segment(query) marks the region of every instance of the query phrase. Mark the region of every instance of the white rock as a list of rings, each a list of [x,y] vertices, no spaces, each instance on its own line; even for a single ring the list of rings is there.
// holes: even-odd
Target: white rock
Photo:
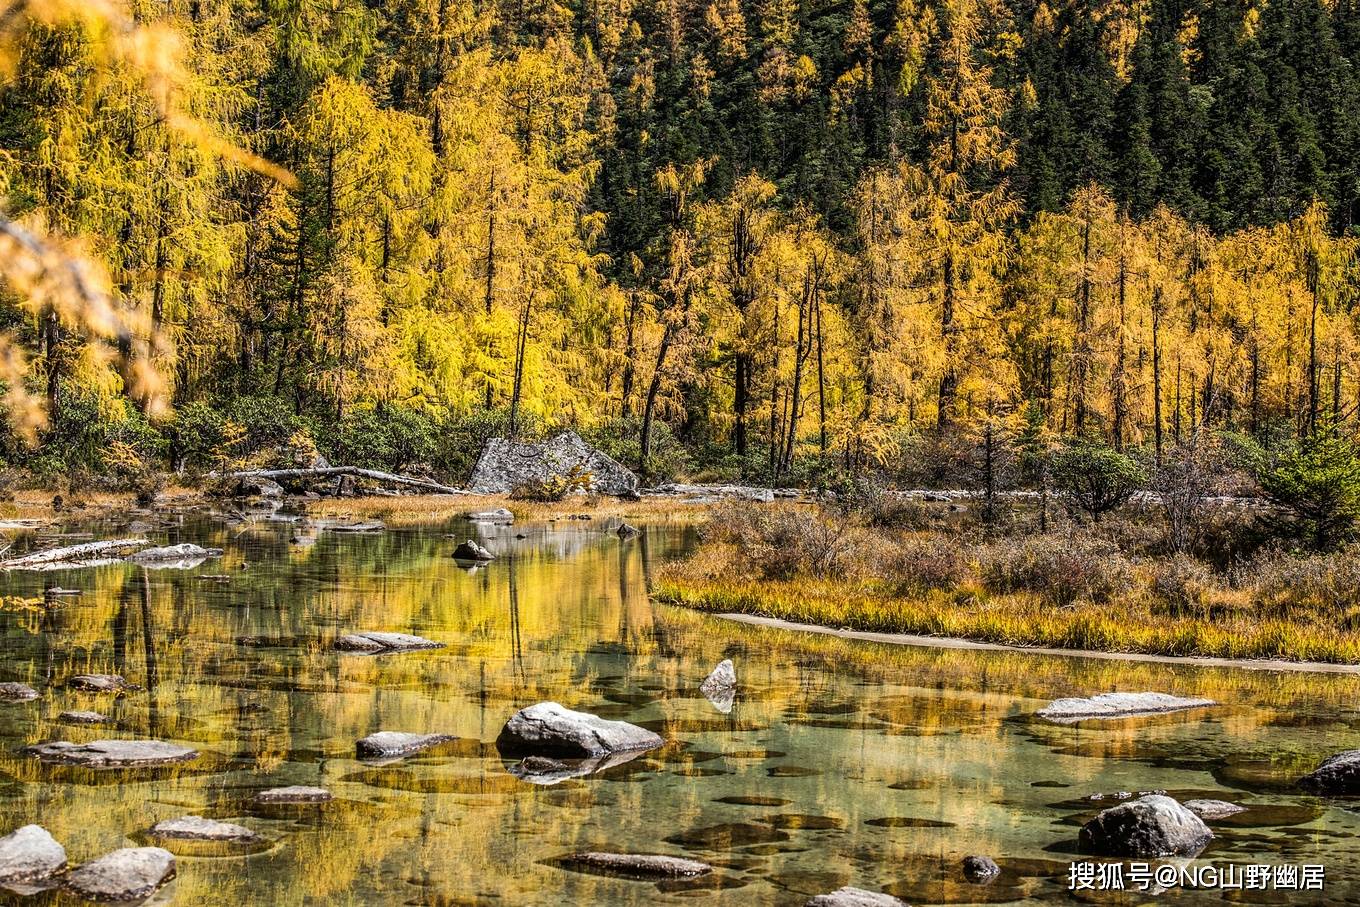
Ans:
[[[1038,716],[1054,722],[1063,723],[1100,719],[1118,719],[1149,716],[1217,705],[1213,700],[1198,698],[1184,698],[1156,692],[1106,692],[1087,698],[1065,698],[1056,700],[1037,712]]]
[[[44,880],[66,868],[67,860],[65,848],[40,826],[31,824],[22,827],[0,839],[0,882],[30,882]]]

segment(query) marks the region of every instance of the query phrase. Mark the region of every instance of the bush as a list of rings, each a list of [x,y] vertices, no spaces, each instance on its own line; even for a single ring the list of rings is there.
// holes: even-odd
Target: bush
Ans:
[[[1150,591],[1156,601],[1168,615],[1175,617],[1206,617],[1208,597],[1215,584],[1212,572],[1197,560],[1183,553],[1178,553],[1173,556],[1156,564],[1151,577]]]
[[[229,465],[230,447],[229,422],[223,414],[206,402],[197,401],[184,404],[177,408],[172,419],[165,425],[169,435],[170,467],[178,472],[188,468],[224,468]]]
[[[537,481],[514,488],[509,496],[513,499],[545,503],[559,502],[574,494],[587,494],[591,489],[594,482],[593,474],[576,466],[569,474],[552,476],[542,481]]]
[[[1081,601],[1100,603],[1108,601],[1131,583],[1133,570],[1113,543],[1082,533],[1051,533],[1018,540],[1004,540],[992,544],[983,550],[981,561],[981,578],[986,588],[999,593],[1024,592],[1036,593],[1057,604],[1065,606]]]
[[[848,481],[838,495],[843,507],[861,525],[877,528],[920,530],[930,527],[934,521],[930,510],[924,502],[894,493],[872,476],[862,476]]]
[[[1263,491],[1271,500],[1291,513],[1316,550],[1323,551],[1331,549],[1351,536],[1360,517],[1360,454],[1353,440],[1321,430],[1261,470],[1258,479]]]
[[[878,572],[900,594],[918,594],[934,590],[953,590],[969,580],[969,553],[956,539],[923,539],[907,539],[889,553]]]
[[[293,406],[284,398],[273,396],[241,396],[233,399],[225,414],[229,420],[240,427],[239,451],[244,457],[285,445],[292,441],[301,433],[312,436],[311,427],[307,420],[295,412]]]
[[[585,441],[626,466],[637,469],[641,456],[641,422],[635,418],[615,418],[595,427],[579,432]],[[689,454],[676,438],[667,422],[656,420],[652,426],[651,447],[649,469],[651,482],[674,481],[691,467]]]
[[[428,413],[407,407],[380,404],[371,408],[356,408],[348,411],[332,432],[322,436],[322,444],[329,454],[329,459],[338,464],[400,472],[415,464],[429,464],[436,458],[440,428],[438,421]]]
[[[1298,557],[1279,550],[1264,551],[1238,571],[1238,583],[1252,590],[1259,607],[1266,616],[1279,618],[1304,617],[1321,612],[1330,618],[1345,614],[1347,624],[1360,625],[1360,546],[1353,545],[1335,552]]]
[[[749,505],[729,504],[715,509],[703,531],[704,537],[731,544],[737,548],[748,572],[767,578],[784,579],[800,575],[825,576],[842,571],[848,566],[855,540],[846,523],[840,519],[800,509],[784,508],[756,508]]]
[[[1050,468],[1054,486],[1066,496],[1072,506],[1085,512],[1094,522],[1124,504],[1148,482],[1146,472],[1134,459],[1099,442],[1080,440],[1065,445],[1053,455]]]

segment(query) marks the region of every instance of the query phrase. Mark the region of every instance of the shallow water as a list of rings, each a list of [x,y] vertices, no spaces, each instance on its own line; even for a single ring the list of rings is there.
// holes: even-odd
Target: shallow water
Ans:
[[[73,863],[134,844],[153,822],[192,812],[251,826],[270,841],[252,853],[179,847],[179,878],[155,900],[183,904],[682,904],[795,904],[845,884],[894,892],[912,904],[1068,901],[1067,873],[1081,821],[1115,800],[1088,801],[1090,794],[1163,789],[1178,797],[1215,796],[1252,807],[1219,824],[1205,862],[1324,863],[1329,903],[1360,903],[1360,816],[1346,804],[1302,796],[1291,783],[1327,753],[1360,745],[1359,679],[887,646],[742,625],[650,603],[645,592],[649,570],[687,550],[690,531],[661,525],[623,542],[598,521],[473,530],[468,524],[370,534],[302,533],[288,524],[180,518],[152,536],[224,547],[226,556],[189,570],[148,570],[123,564],[62,572],[0,574],[0,679],[29,682],[44,693],[37,702],[0,704],[0,833],[36,821],[65,843]],[[651,727],[670,741],[665,748],[590,776],[541,787],[516,778],[491,744],[513,710],[542,699]],[[38,765],[18,750],[43,739],[86,741],[113,736],[161,738],[192,745],[204,754],[195,764],[154,770],[96,772]],[[1154,690],[1216,698],[1226,705],[1208,712],[1094,726],[1059,727],[1029,718],[1049,698],[1113,689]],[[581,849],[672,853],[717,865],[712,877],[657,884],[560,869],[553,858]],[[377,767],[354,758],[354,741],[377,730],[447,733],[460,739],[426,754]],[[446,642],[444,650],[377,657],[334,654],[329,641],[353,630],[400,630]],[[696,689],[708,670],[724,656],[735,660],[742,685],[730,715],[717,711]],[[328,786],[337,802],[320,806],[260,808],[252,794],[287,783]],[[1158,899],[1178,902],[1312,903],[1317,894],[1171,892]],[[68,676],[118,672],[146,689],[117,698],[65,690]],[[989,887],[965,884],[957,865],[969,853],[992,854],[1007,871]],[[448,557],[456,540],[479,531],[498,560],[473,572]],[[64,709],[97,709],[116,718],[113,728],[63,726],[54,719]],[[51,585],[84,590],[49,610],[23,603]],[[1084,900],[1136,903],[1141,898],[1088,894]]]

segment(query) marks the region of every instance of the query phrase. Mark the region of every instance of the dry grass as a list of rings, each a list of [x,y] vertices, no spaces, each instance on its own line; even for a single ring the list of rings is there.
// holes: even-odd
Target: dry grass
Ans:
[[[614,518],[652,522],[672,522],[697,523],[703,520],[708,509],[703,505],[665,499],[644,498],[640,501],[579,497],[553,503],[546,503],[512,500],[507,496],[480,496],[414,495],[410,496],[376,496],[349,498],[329,498],[307,502],[308,513],[312,516],[331,519],[380,520],[391,526],[407,526],[437,524],[460,518],[470,511],[490,510],[503,507],[512,511],[517,521],[544,521],[585,514],[596,520]]]

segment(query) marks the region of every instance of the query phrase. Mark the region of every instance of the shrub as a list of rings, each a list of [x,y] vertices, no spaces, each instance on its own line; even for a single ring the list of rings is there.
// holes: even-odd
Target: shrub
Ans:
[[[374,407],[355,408],[347,412],[332,433],[322,435],[322,441],[333,462],[345,465],[401,472],[414,464],[432,462],[437,452],[439,429],[437,420],[425,412],[408,407],[380,404]]]
[[[1291,513],[1317,551],[1329,550],[1350,536],[1360,518],[1360,454],[1353,440],[1321,430],[1261,470],[1258,479],[1263,491],[1271,500]]]
[[[861,525],[877,528],[921,530],[929,527],[933,521],[929,508],[920,500],[895,494],[873,476],[864,476],[848,480],[839,494],[839,499],[844,509]]]
[[[1239,583],[1252,590],[1262,611],[1272,617],[1306,616],[1320,611],[1330,617],[1360,609],[1360,546],[1353,545],[1335,552],[1298,557],[1277,549],[1261,553],[1239,571]]]
[[[513,488],[510,495],[512,499],[545,503],[559,502],[574,494],[587,494],[591,489],[594,482],[593,474],[576,466],[571,472],[565,475],[555,475],[541,481],[536,481]]]
[[[230,453],[231,430],[226,416],[206,402],[194,401],[179,406],[165,427],[169,437],[170,467],[178,472],[190,467],[209,468],[227,467]]]
[[[1167,614],[1176,617],[1188,616],[1195,617],[1205,617],[1208,598],[1215,584],[1212,572],[1197,560],[1183,553],[1177,553],[1171,557],[1157,563],[1153,570],[1150,585],[1150,592]]]
[[[304,418],[296,413],[292,405],[284,398],[273,396],[241,396],[233,399],[225,414],[233,422],[241,427],[240,452],[244,455],[250,455],[286,444],[300,432],[310,435],[310,426]]]
[[[782,579],[800,575],[827,576],[847,569],[856,541],[845,520],[833,516],[791,508],[756,508],[749,505],[730,504],[716,509],[703,531],[705,538],[732,544],[738,550],[746,571],[767,578]]]
[[[885,580],[900,594],[918,594],[934,590],[950,590],[965,584],[969,578],[969,558],[967,550],[957,540],[936,538],[918,539],[910,538],[895,547],[886,557],[879,571]]]
[[[1128,586],[1132,579],[1132,570],[1125,558],[1112,543],[1083,533],[1051,533],[1018,540],[1000,540],[984,548],[981,559],[981,578],[985,586],[996,593],[1033,592],[1059,605],[1067,606],[1079,601],[1103,603]]]
[[[1081,440],[1067,444],[1053,455],[1050,467],[1054,486],[1065,495],[1073,506],[1085,512],[1094,522],[1098,522],[1102,516],[1125,504],[1147,481],[1146,471],[1130,457],[1098,442]]]
[[[614,418],[613,419],[580,432],[582,438],[625,466],[636,469],[641,459],[641,426],[639,418]],[[648,480],[655,482],[673,481],[690,468],[690,458],[686,450],[675,437],[671,428],[665,421],[653,422]]]

